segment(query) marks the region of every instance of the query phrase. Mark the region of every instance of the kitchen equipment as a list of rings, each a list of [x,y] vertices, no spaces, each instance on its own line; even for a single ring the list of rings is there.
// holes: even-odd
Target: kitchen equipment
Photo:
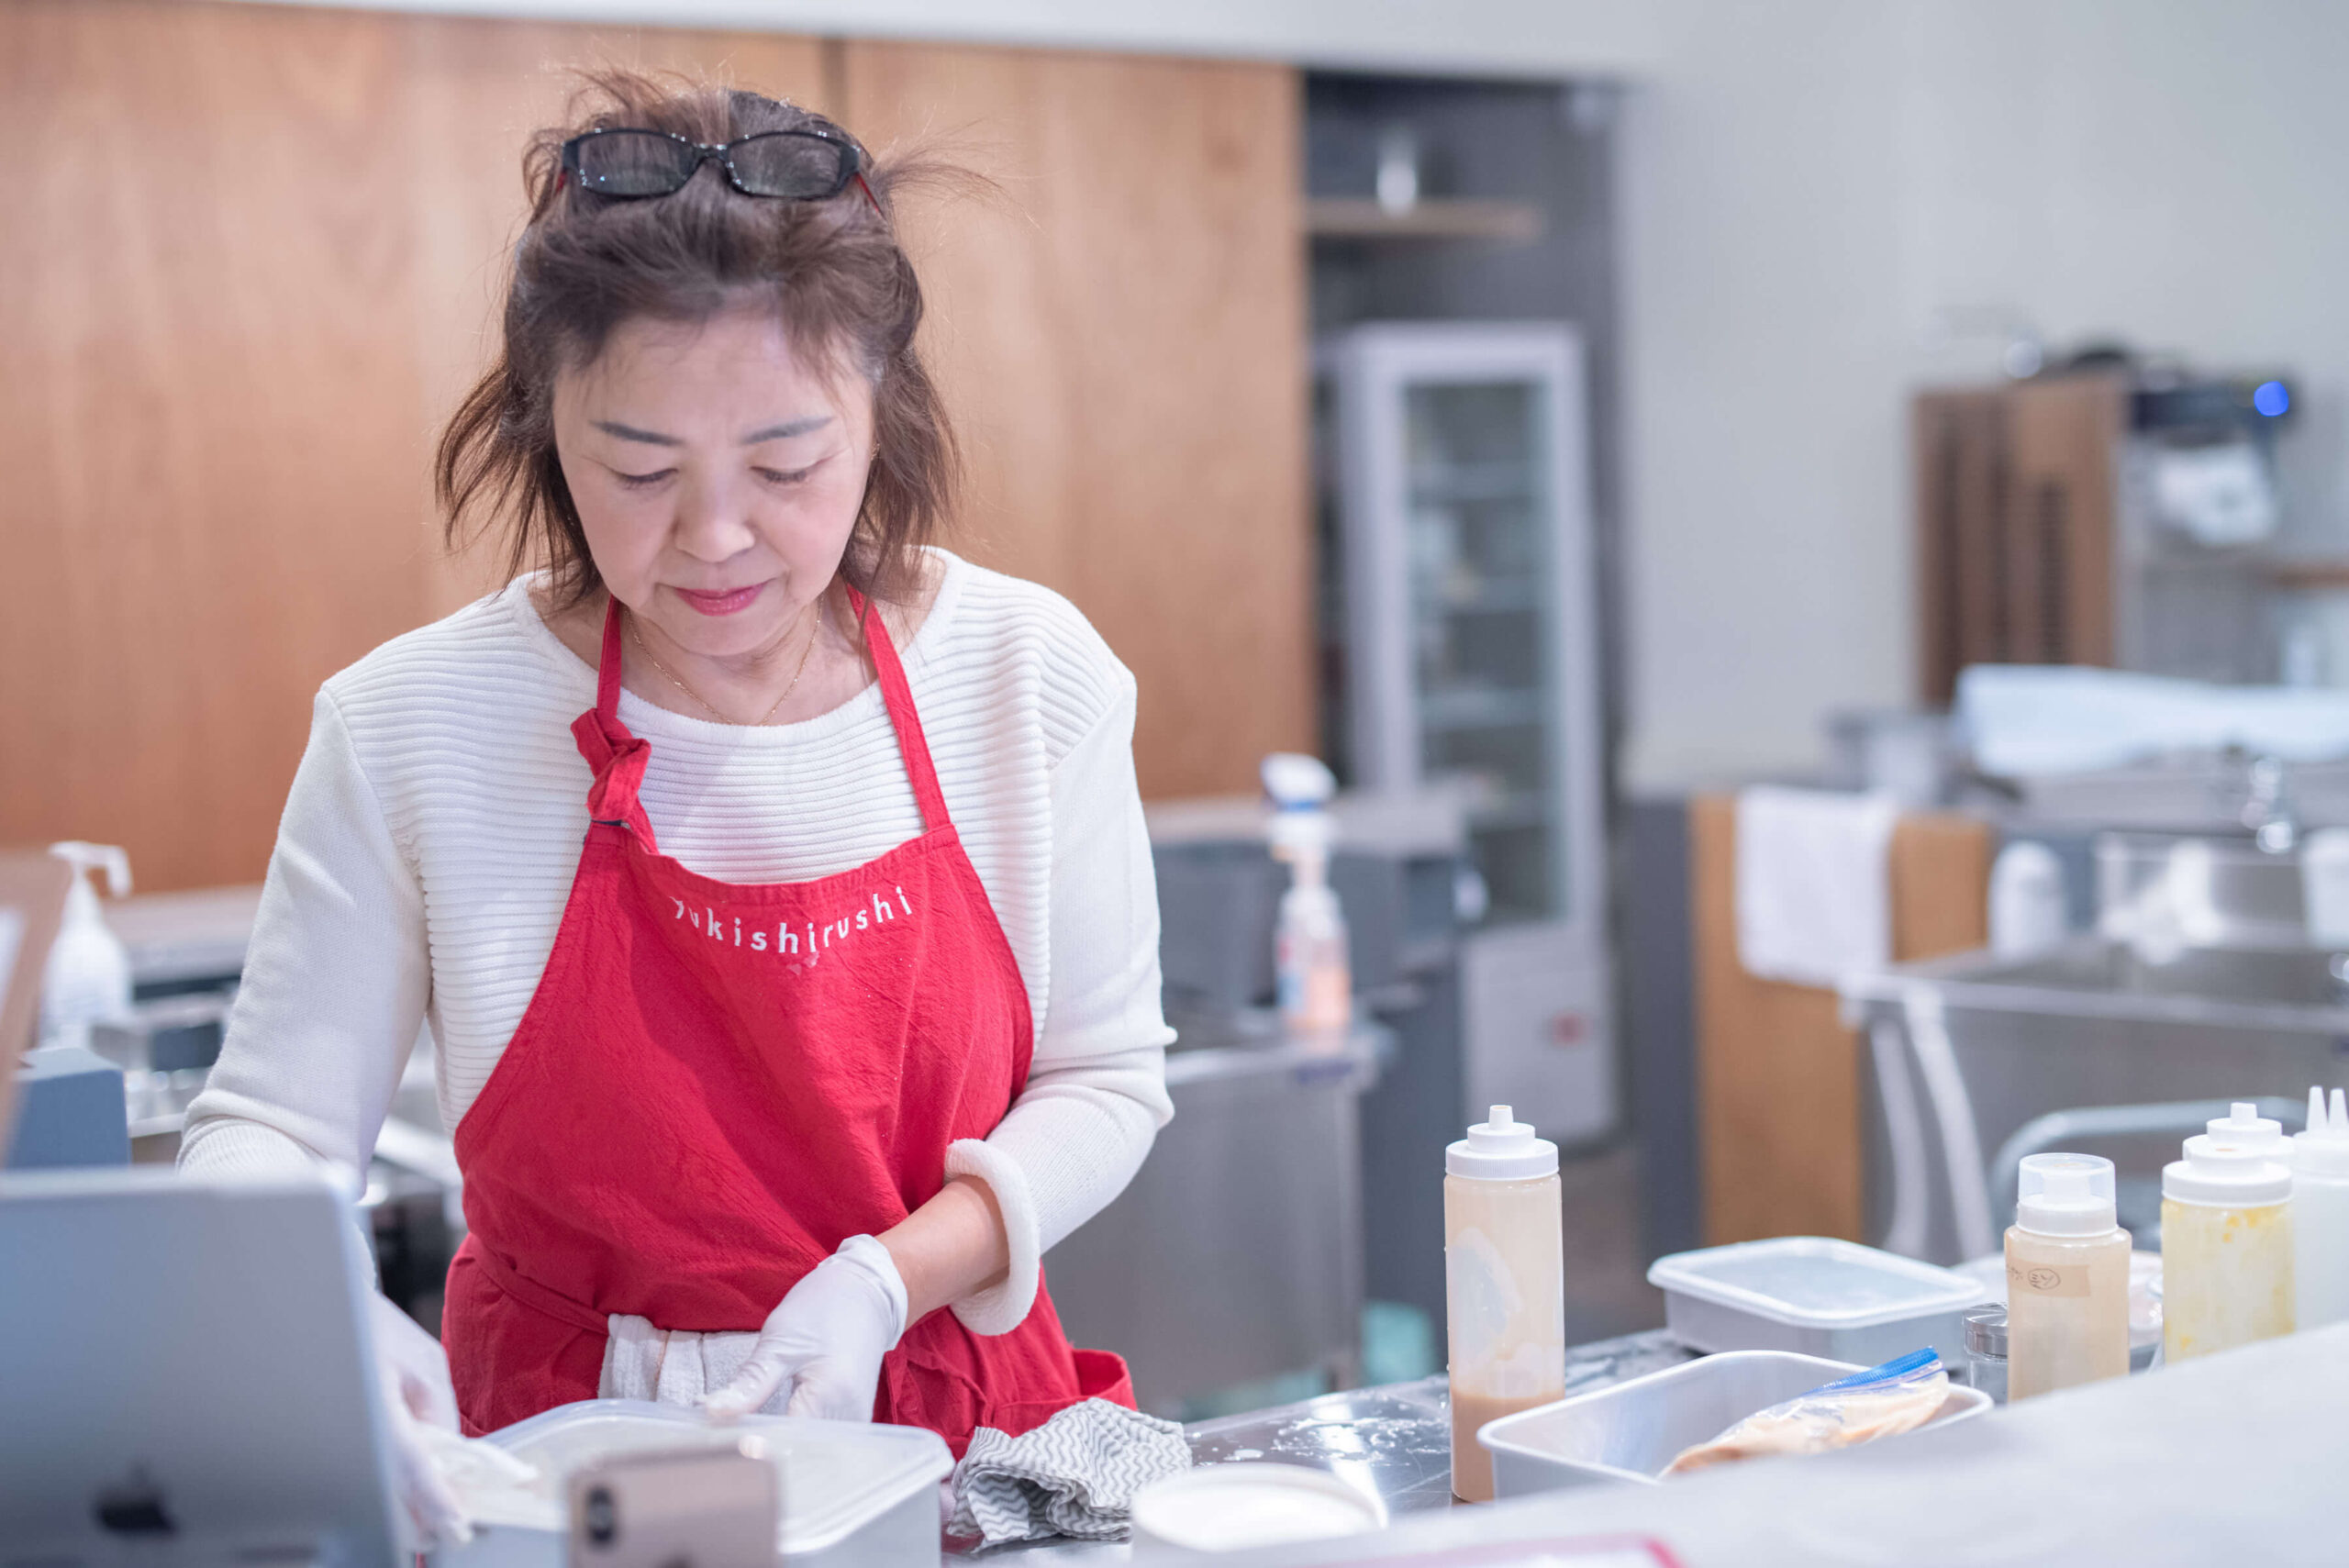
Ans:
[[[938,1486],[954,1466],[946,1444],[933,1433],[911,1428],[761,1416],[718,1427],[693,1410],[640,1401],[592,1400],[563,1406],[491,1434],[491,1440],[540,1472],[539,1482],[527,1486],[486,1479],[462,1499],[477,1521],[474,1543],[436,1554],[435,1568],[562,1568],[569,1523],[564,1501],[568,1476],[627,1453],[694,1451],[729,1451],[750,1440],[779,1473],[782,1502],[777,1547],[796,1568],[891,1568],[941,1560]]]
[[[1995,1403],[2005,1404],[2009,1396],[2009,1367],[2007,1308],[2001,1305],[1987,1305],[1969,1310],[1965,1317],[1965,1335],[1967,1353],[1965,1380],[1967,1385],[1987,1394]]]
[[[1582,338],[1564,322],[1365,324],[1333,338],[1323,351],[1334,425],[1343,738],[1352,786],[1370,793],[1452,787],[1465,799],[1470,853],[1490,898],[1486,925],[1464,939],[1461,970],[1466,1105],[1512,1104],[1564,1145],[1603,1138],[1619,1119],[1608,933],[1603,762]]]
[[[1488,1118],[1448,1148],[1443,1183],[1453,1494],[1468,1502],[1489,1501],[1493,1496],[1488,1460],[1475,1441],[1475,1432],[1493,1418],[1558,1398],[1564,1392],[1564,1341],[1561,1188],[1556,1144],[1536,1137],[1531,1125],[1516,1122],[1509,1106],[1493,1106]]]
[[[2085,934],[2030,958],[2007,960],[1984,951],[1903,966],[1846,983],[1845,1015],[1862,1026],[1870,1049],[1861,1053],[1868,1234],[1893,1251],[1949,1264],[1994,1251],[2003,1221],[1989,1197],[1994,1151],[2076,1146],[2090,1136],[2117,1166],[2120,1221],[2144,1248],[2159,1247],[2159,1173],[2176,1151],[2171,1112],[2191,1131],[2208,1112],[2189,1103],[2243,1097],[2247,1089],[2294,1095],[2340,1074],[2339,1040],[2349,1036],[2349,988],[2332,973],[2335,955],[2319,949],[2187,948],[2149,957],[2129,942]],[[2018,1146],[2012,1140],[2059,1116],[2063,1129]]]
[[[1133,1560],[1143,1563],[1199,1561],[1219,1553],[1363,1534],[1386,1528],[1388,1515],[1381,1500],[1326,1471],[1282,1462],[1240,1462],[1193,1470],[1152,1483],[1135,1496],[1133,1514]]]
[[[2017,1220],[2004,1240],[2010,1355],[2009,1396],[2021,1398],[2129,1373],[2131,1356],[2130,1312],[2131,1237],[2116,1222],[2114,1167],[2107,1158],[2046,1151],[2021,1161]]]
[[[1665,1293],[1666,1328],[1690,1347],[1706,1351],[1777,1350],[1872,1366],[1921,1347],[1932,1347],[1952,1367],[1965,1364],[1962,1316],[1984,1296],[1980,1284],[1962,1274],[1835,1238],[1788,1237],[1727,1245],[1660,1258],[1649,1270],[1648,1280]]]
[[[1864,1369],[1858,1364],[1784,1351],[1743,1351],[1714,1355],[1497,1420],[1484,1428],[1479,1439],[1491,1454],[1497,1494],[1501,1499],[1619,1481],[1656,1485],[1664,1468],[1685,1449],[1715,1437],[1747,1416]],[[1939,1413],[1920,1430],[1925,1432],[1981,1413],[1992,1400],[1978,1389],[1953,1385]]]
[[[1346,1386],[1357,1363],[1364,1271],[1362,1154],[1355,1105],[1392,1051],[1391,1036],[1364,1021],[1337,1040],[1291,1038],[1267,1010],[1222,1015],[1170,1014],[1180,1037],[1167,1055],[1166,1084],[1175,1112],[1132,1183],[1101,1213],[1051,1251],[1044,1262],[1062,1322],[1076,1343],[1112,1347],[1128,1358],[1141,1407],[1156,1414],[1179,1415],[1186,1401],[1237,1385],[1309,1369]]]
[[[2163,1312],[2165,1364],[2172,1364],[2294,1331],[2292,1174],[2277,1150],[2230,1145],[2216,1131],[2186,1140],[2183,1159],[2165,1167],[2163,1179]],[[2253,1121],[2247,1104],[2231,1120]]]

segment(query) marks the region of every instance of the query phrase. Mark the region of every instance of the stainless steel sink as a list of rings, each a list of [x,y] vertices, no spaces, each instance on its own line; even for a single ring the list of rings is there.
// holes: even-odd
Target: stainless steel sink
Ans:
[[[2306,948],[2190,948],[2150,952],[2138,943],[2087,935],[2037,956],[2007,959],[1982,952],[1893,969],[1846,986],[1846,1011],[1864,1026],[1870,1238],[1944,1263],[1992,1251],[2007,1217],[1989,1211],[1987,1161],[2019,1128],[2047,1113],[2087,1107],[2263,1098],[2301,1101],[2310,1084],[2349,1083],[2349,963],[2332,952]],[[2116,1159],[2125,1185],[2143,1194],[2178,1148],[2175,1130],[2089,1150]]]

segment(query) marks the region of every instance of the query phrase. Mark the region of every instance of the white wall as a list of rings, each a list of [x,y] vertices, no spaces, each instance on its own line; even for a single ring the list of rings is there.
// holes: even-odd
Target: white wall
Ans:
[[[2061,343],[2105,334],[2221,368],[2280,365],[2300,377],[2302,398],[2286,476],[2306,543],[2349,556],[2349,316],[2334,301],[2349,272],[2349,191],[2338,150],[2349,145],[2349,7],[2308,0],[1669,0],[1658,61],[1630,106],[1623,174],[1631,625],[1631,780],[1676,783],[1815,761],[1820,715],[1837,706],[1902,702],[1911,691],[1905,397],[1916,384],[1990,374],[1999,340],[1988,334],[1938,341],[1937,324],[2018,319]]]

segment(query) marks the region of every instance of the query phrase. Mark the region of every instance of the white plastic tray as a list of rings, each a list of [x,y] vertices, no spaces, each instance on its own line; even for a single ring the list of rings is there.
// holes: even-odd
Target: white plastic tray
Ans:
[[[1665,1293],[1666,1326],[1675,1338],[1699,1351],[1781,1351],[1870,1366],[1929,1346],[1952,1368],[1965,1365],[1962,1315],[1986,1296],[1979,1283],[1964,1274],[1839,1239],[1788,1237],[1728,1245],[1662,1257],[1649,1270],[1648,1280]]]
[[[1684,1449],[1711,1439],[1742,1418],[1862,1369],[1846,1362],[1777,1351],[1737,1351],[1710,1356],[1496,1420],[1480,1429],[1477,1439],[1492,1455],[1497,1496],[1503,1498],[1614,1482],[1656,1485],[1662,1472]],[[1992,1404],[1987,1393],[1953,1384],[1940,1411],[1920,1431],[1980,1414]]]
[[[796,1567],[854,1568],[940,1562],[941,1533],[937,1484],[954,1468],[950,1451],[937,1434],[907,1427],[753,1416],[728,1427],[712,1424],[692,1410],[642,1401],[593,1400],[560,1407],[492,1434],[491,1440],[541,1471],[539,1485],[473,1492],[464,1498],[481,1530],[473,1548],[435,1554],[436,1568],[557,1568],[564,1556],[563,1478],[582,1465],[622,1452],[728,1446],[753,1435],[780,1471],[782,1507],[778,1548]]]

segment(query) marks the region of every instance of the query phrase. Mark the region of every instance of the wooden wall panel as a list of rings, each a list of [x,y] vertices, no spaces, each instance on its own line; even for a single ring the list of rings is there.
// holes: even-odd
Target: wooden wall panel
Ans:
[[[1797,1233],[1862,1239],[1865,1208],[1858,1036],[1843,1025],[1834,992],[1757,978],[1744,969],[1738,956],[1734,912],[1735,800],[1715,794],[1690,801],[1693,949],[1697,991],[1698,1135],[1703,1230],[1708,1245]],[[1947,813],[1904,816],[1888,851],[1894,958],[1904,963],[1987,945],[1987,895],[1993,835],[1984,822]]]
[[[850,41],[841,79],[844,120],[873,147],[924,143],[996,181],[998,195],[916,201],[905,220],[932,312],[926,339],[966,447],[973,484],[962,549],[980,561],[1054,586],[1085,611],[1140,680],[1136,760],[1145,795],[1251,790],[1263,752],[1313,747],[1304,254],[1298,234],[1300,111],[1296,73],[1273,66]]]
[[[806,99],[820,96],[825,53],[815,40],[763,34],[629,33],[425,17],[145,0],[11,0],[0,6],[0,139],[39,155],[17,159],[0,250],[0,567],[9,592],[0,639],[0,842],[80,837],[126,843],[145,889],[255,880],[262,873],[320,680],[388,637],[435,617],[486,586],[481,564],[440,561],[425,467],[432,432],[482,359],[492,299],[521,212],[518,154],[525,134],[562,104],[562,62],[638,61],[719,74]]]

